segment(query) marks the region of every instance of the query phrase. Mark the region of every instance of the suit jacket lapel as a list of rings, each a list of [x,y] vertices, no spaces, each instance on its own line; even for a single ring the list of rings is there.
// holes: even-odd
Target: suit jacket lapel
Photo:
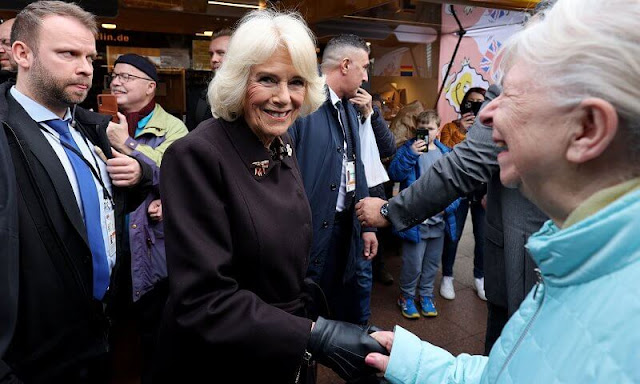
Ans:
[[[326,118],[327,124],[330,129],[330,134],[332,138],[335,147],[343,148],[344,144],[344,139],[340,133],[342,130],[338,118],[338,112],[332,103],[330,97],[325,101],[324,108],[326,114]]]
[[[109,118],[102,115],[98,115],[79,108],[76,113],[76,129],[82,132],[92,144],[98,146],[109,159],[113,157],[110,144],[106,132],[106,128]]]
[[[16,132],[20,132],[20,139],[24,141],[32,154],[36,157],[49,176],[52,183],[62,205],[73,226],[82,238],[88,245],[86,230],[74,193],[66,173],[58,157],[49,143],[42,134],[40,127],[13,98],[9,97],[10,109],[13,112],[10,116],[9,122]]]

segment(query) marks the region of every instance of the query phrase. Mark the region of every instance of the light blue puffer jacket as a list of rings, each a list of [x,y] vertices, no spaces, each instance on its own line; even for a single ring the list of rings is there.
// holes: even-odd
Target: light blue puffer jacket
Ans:
[[[544,224],[541,230],[530,238],[527,247],[542,272],[541,281],[533,289],[507,324],[488,357],[463,354],[455,357],[442,349],[420,340],[409,332],[397,326],[389,365],[385,377],[394,383],[640,383],[640,190],[625,195],[593,215],[563,230],[558,229],[551,221]]]

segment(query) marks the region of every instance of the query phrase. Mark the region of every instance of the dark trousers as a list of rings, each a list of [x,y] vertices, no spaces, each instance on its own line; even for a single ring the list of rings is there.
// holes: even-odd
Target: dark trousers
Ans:
[[[323,270],[319,280],[319,284],[326,295],[332,319],[358,323],[360,320],[359,307],[357,304],[357,280],[355,276],[347,282],[343,281],[344,274],[351,244],[353,225],[353,207],[340,212],[336,213],[330,242],[329,249]]]
[[[384,241],[381,241],[381,236],[378,236],[378,252],[372,262],[374,274],[378,271],[384,269],[385,265],[383,248],[384,246]],[[382,199],[387,200],[387,196],[385,192],[385,184],[379,184],[379,185],[369,188],[369,197],[377,197]],[[378,233],[379,235],[383,229],[378,229]]]
[[[134,309],[136,314],[138,331],[140,336],[141,354],[142,359],[141,364],[141,384],[152,383],[152,374],[154,357],[157,349],[158,333],[166,301],[168,297],[168,280],[166,279],[157,283],[152,290],[144,294],[134,305]]]
[[[113,383],[138,382],[145,384],[152,383],[152,372],[157,346],[158,334],[164,308],[168,295],[168,279],[158,282],[152,290],[146,293],[136,303],[128,302],[126,314],[121,318],[113,329],[112,335],[113,374],[114,373]]]
[[[469,209],[471,210],[474,238],[474,268],[473,273],[475,278],[480,278],[484,277],[484,267],[483,263],[484,257],[485,210],[479,201],[475,202],[470,202],[466,198],[460,200],[460,205],[456,213],[456,220],[458,239],[454,242],[445,231],[445,242],[442,257],[442,272],[443,276],[453,276],[453,267],[455,260],[459,241],[462,234]]]
[[[82,362],[76,366],[68,368],[66,372],[60,375],[53,377],[48,377],[42,382],[53,383],[95,384],[108,384],[112,378],[110,359],[108,353]],[[16,378],[12,375],[8,375],[2,383],[23,383],[22,380],[12,381]]]
[[[509,318],[507,308],[497,305],[487,301],[488,312],[485,342],[485,355],[488,356],[494,344],[499,337],[503,329]]]

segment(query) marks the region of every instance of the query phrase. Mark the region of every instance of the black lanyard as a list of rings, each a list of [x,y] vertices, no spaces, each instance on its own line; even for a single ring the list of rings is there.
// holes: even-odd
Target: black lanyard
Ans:
[[[87,146],[93,158],[95,164],[95,168],[77,149],[62,141],[51,132],[40,125],[41,129],[53,137],[65,148],[72,152],[87,165],[93,175],[98,181],[103,191],[103,198],[107,199],[111,202],[112,206],[115,206],[114,200],[106,187],[100,174],[96,169],[100,169],[96,158],[91,149],[91,146],[82,132],[78,130],[83,140]]]

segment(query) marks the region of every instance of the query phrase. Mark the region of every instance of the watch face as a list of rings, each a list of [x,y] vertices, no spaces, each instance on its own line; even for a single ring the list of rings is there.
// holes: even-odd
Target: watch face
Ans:
[[[380,211],[381,215],[386,218],[388,217],[388,203],[386,203],[381,207]]]

